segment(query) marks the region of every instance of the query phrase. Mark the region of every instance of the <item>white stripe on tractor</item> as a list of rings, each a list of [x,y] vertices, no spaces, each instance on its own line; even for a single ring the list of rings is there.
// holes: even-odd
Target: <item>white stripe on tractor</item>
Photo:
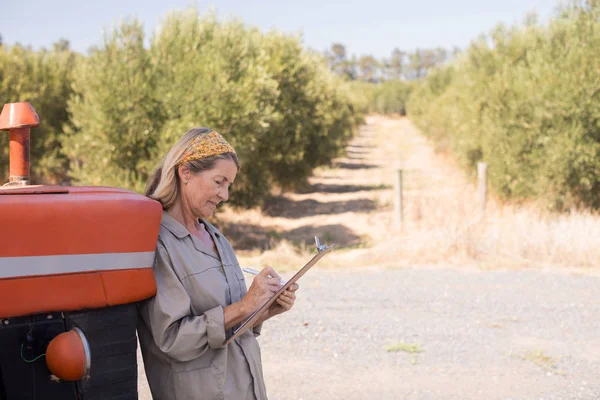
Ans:
[[[154,261],[155,252],[112,253],[65,255],[37,256],[17,257],[0,257],[0,279],[32,276],[39,275],[53,275],[84,272],[121,270],[128,269],[151,268]]]

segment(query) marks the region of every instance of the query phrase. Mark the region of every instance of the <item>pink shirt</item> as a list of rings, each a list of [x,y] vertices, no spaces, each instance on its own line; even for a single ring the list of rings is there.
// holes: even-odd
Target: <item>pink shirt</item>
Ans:
[[[200,227],[198,231],[194,233],[194,237],[195,236],[210,247],[216,252],[216,249],[213,241],[211,236],[210,235],[207,231],[204,224],[200,222]]]

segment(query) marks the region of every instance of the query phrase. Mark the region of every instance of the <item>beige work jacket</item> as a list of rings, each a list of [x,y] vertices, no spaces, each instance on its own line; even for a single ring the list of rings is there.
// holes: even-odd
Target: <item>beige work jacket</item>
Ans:
[[[224,331],[224,307],[241,300],[247,291],[244,277],[230,243],[214,226],[202,220],[217,247],[217,253],[198,238],[190,234],[184,226],[164,211],[159,234],[154,270],[157,286],[157,295],[141,303],[138,324],[138,332],[146,373],[154,400],[207,400],[220,399],[225,400],[266,399],[259,346],[256,337],[260,332],[260,326],[246,332],[227,346],[223,346],[224,340],[232,335],[233,329]]]

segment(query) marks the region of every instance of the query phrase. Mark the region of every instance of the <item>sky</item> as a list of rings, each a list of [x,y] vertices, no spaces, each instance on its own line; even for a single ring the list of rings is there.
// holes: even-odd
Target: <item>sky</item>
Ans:
[[[168,11],[196,6],[203,14],[212,8],[222,20],[234,16],[242,19],[246,24],[258,27],[264,31],[273,29],[292,34],[301,33],[305,47],[318,51],[324,51],[334,43],[344,43],[348,54],[365,55],[369,54],[378,58],[387,57],[395,47],[407,51],[417,48],[456,47],[464,48],[479,35],[488,32],[500,22],[508,24],[521,23],[528,12],[536,12],[542,21],[551,16],[559,4],[559,0],[398,0],[394,1],[376,0],[340,0],[336,1],[320,0],[287,1],[283,0],[218,0],[210,1],[170,0],[12,0],[0,0],[0,34],[6,44],[20,43],[34,48],[49,47],[61,38],[68,39],[73,50],[85,53],[90,46],[102,44],[103,29],[109,29],[121,20],[134,17],[142,21],[148,38],[154,32]]]

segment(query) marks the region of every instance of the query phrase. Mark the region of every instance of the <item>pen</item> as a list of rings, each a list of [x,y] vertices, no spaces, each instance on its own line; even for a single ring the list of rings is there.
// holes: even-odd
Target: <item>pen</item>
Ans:
[[[243,271],[250,274],[254,275],[258,275],[260,272],[260,271],[250,268],[242,268]],[[283,285],[288,282],[280,278],[280,285]]]

